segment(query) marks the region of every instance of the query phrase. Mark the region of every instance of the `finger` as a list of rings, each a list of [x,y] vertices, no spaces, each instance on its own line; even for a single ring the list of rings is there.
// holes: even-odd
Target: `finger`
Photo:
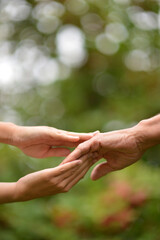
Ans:
[[[63,164],[67,162],[73,161],[73,160],[81,158],[82,156],[87,154],[87,152],[88,154],[91,148],[91,144],[92,144],[91,140],[89,140],[79,145],[78,146],[69,156],[65,159],[64,160],[61,164]]]
[[[98,133],[100,132],[98,131],[97,131],[90,133],[92,132],[88,133],[84,133],[70,132],[64,131],[67,135],[76,136],[78,136],[79,137],[81,141],[85,141],[90,139],[90,138],[94,136]]]
[[[45,157],[65,157],[69,155],[71,151],[69,149],[65,148],[52,148],[52,146],[44,156]]]
[[[59,175],[58,177],[58,181],[62,181],[62,176],[64,181],[66,179],[69,177],[73,176],[73,174],[75,174],[74,170],[75,170],[74,168],[72,172],[70,171],[64,173],[63,176]],[[83,164],[81,159],[80,162],[81,160],[81,164],[78,166],[79,170],[83,167],[84,163]],[[58,166],[63,166],[64,165],[68,163],[66,163],[62,165],[61,164]],[[75,160],[71,162],[79,161],[80,160]],[[76,170],[76,175],[77,173],[77,168]]]
[[[51,168],[50,174],[56,176],[60,176],[66,173],[67,172],[68,172],[74,169],[74,168],[78,168],[80,166],[81,162],[81,160],[78,160],[74,161],[61,165],[58,166],[52,169]]]
[[[72,136],[74,135],[70,135],[62,131],[60,131],[59,133],[58,131],[56,138],[57,136],[57,140],[64,142],[76,142],[80,140],[80,137],[77,135]],[[55,139],[55,136],[54,137]]]
[[[80,144],[84,142],[85,141],[78,140],[80,141],[74,142],[65,142],[67,141],[63,142],[62,141],[57,143],[56,142],[56,146],[64,146],[73,148],[78,146]]]
[[[57,145],[61,146],[74,147],[78,146],[80,143],[84,143],[83,142],[88,140],[95,136],[95,135],[100,132],[98,131],[97,131],[93,133],[75,133],[63,131],[62,131],[58,133],[58,136],[56,145],[59,146]]]
[[[97,165],[93,170],[91,174],[91,178],[92,180],[96,180],[100,178],[113,171],[115,170],[107,163],[109,162],[104,162],[102,163]]]
[[[67,172],[58,176],[56,176],[56,179],[54,175],[54,180],[59,183],[59,185],[60,189],[61,189],[65,192],[69,190],[72,186],[82,178],[82,172],[84,176],[84,174],[86,173],[89,168],[89,166],[88,166],[87,170],[85,166],[87,166],[87,160],[86,163],[85,161],[83,165],[81,161],[81,165],[77,167],[71,169]],[[85,173],[84,172],[84,167],[85,169]],[[69,184],[69,187],[66,186]],[[78,178],[77,176],[78,174]]]
[[[66,187],[70,182],[77,178],[77,174],[79,176],[83,171],[84,167],[85,169],[88,164],[89,166],[89,161],[84,161],[86,160],[86,156],[82,158],[84,159],[82,160],[83,159],[79,160],[75,160],[75,161],[79,161],[82,162],[78,166],[73,168],[68,171],[64,172],[64,173],[57,176],[56,177],[56,181],[59,182],[62,188],[67,190]],[[55,178],[55,175],[54,176]]]
[[[71,189],[74,185],[80,181],[86,174],[92,165],[94,163],[90,161],[89,164],[84,164],[81,169],[78,168],[75,170],[75,174],[71,177],[67,179],[67,183],[65,187],[67,190]]]
[[[100,132],[98,131],[97,131],[93,133],[75,133],[63,131],[61,131],[63,130],[59,131],[56,137],[57,139],[56,138],[57,142],[56,140],[56,146],[62,146],[73,147],[77,147],[80,143],[84,143],[83,142],[88,140],[93,137],[98,133]],[[53,138],[54,144],[55,146],[55,134],[54,136],[54,140]]]
[[[76,173],[77,175],[77,170],[82,166],[75,165],[77,166],[72,168],[68,171],[64,172],[64,173],[57,176],[57,181],[59,182],[63,182],[67,181],[67,179],[74,175]]]
[[[99,130],[98,130],[94,132],[84,133],[74,132],[62,130],[63,132],[69,135],[76,136],[78,136],[83,137],[97,135],[95,134],[99,133]]]
[[[59,141],[55,144],[53,145],[56,146],[60,146],[71,147],[73,147],[71,148],[76,147],[83,142],[85,142],[80,140],[76,142],[69,142],[63,141]],[[53,144],[52,142],[51,144]]]
[[[74,174],[72,175],[68,178],[64,179],[65,183],[66,181],[66,183],[65,187],[66,186],[68,185],[68,189],[69,189],[74,185],[83,177],[84,177],[84,176],[91,166],[95,163],[96,159],[93,158],[93,154],[90,154],[89,159],[87,155],[83,156],[81,159],[81,163],[79,167],[80,168],[78,168],[74,170]]]

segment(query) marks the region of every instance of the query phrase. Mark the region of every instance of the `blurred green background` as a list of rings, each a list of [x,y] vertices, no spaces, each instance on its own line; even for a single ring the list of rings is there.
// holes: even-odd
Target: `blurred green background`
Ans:
[[[152,116],[160,112],[160,12],[159,1],[141,0],[70,0],[64,1],[0,0],[0,120],[28,126],[39,125],[47,125],[62,129],[80,132],[88,132],[98,130],[103,132],[132,126],[142,119]],[[95,182],[90,181],[90,173],[68,193],[22,203],[0,205],[0,240],[107,240],[159,240],[160,232],[159,224],[160,220],[160,150],[158,145],[146,153],[140,162],[122,171],[113,173]],[[27,157],[16,148],[0,144],[0,181],[16,181],[22,176],[34,171],[55,166],[60,163],[62,159],[36,159]]]

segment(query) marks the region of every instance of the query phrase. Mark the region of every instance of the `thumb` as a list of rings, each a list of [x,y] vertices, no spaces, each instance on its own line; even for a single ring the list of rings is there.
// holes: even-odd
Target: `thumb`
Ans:
[[[104,162],[102,163],[97,165],[93,170],[91,174],[91,178],[92,180],[96,180],[100,178],[113,171],[114,171],[112,167],[107,163],[109,162]]]

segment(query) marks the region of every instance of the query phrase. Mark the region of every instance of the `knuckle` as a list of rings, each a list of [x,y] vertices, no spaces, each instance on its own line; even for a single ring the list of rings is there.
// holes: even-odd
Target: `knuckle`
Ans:
[[[51,179],[49,172],[42,172],[41,174],[41,178],[42,178],[44,182],[48,183],[52,180]]]
[[[59,191],[61,192],[65,192],[65,183],[59,183],[58,186]]]
[[[82,143],[78,145],[77,149],[81,151],[83,148],[83,144]]]
[[[59,175],[63,174],[65,170],[64,166],[63,168],[62,166],[60,170],[59,168]]]
[[[64,188],[63,191],[63,193],[65,193],[69,192],[69,189],[68,188]]]
[[[96,141],[99,147],[101,144],[101,135],[98,135]]]
[[[71,187],[65,187],[64,192],[67,192],[65,193],[69,192],[70,188]]]
[[[83,154],[84,150],[83,145],[81,143],[80,146],[79,144],[77,148],[78,152],[76,153],[80,154]]]
[[[95,139],[97,138],[93,139],[92,144],[96,145],[95,144],[97,143],[97,139]]]
[[[50,178],[48,181],[49,185],[53,186],[58,187],[58,183],[59,184],[57,179],[55,178]]]
[[[92,141],[91,150],[94,151],[99,151],[101,146],[101,139],[99,133],[97,137],[97,134],[96,136]]]

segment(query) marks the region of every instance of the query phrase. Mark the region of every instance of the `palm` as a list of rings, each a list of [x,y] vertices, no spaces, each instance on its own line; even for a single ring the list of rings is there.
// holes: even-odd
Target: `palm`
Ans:
[[[50,150],[51,152],[52,147],[50,145],[44,144],[35,144],[37,145],[32,145],[21,148],[21,149],[24,153],[25,154],[32,157],[38,158],[42,158],[49,155]]]
[[[67,156],[70,152],[70,150],[66,147],[75,147],[80,143],[91,138],[95,134],[76,133],[68,132],[54,128],[42,126],[43,127],[19,127],[19,129],[15,145],[16,146],[22,150],[26,155],[37,158],[51,157],[54,156],[63,157]]]

